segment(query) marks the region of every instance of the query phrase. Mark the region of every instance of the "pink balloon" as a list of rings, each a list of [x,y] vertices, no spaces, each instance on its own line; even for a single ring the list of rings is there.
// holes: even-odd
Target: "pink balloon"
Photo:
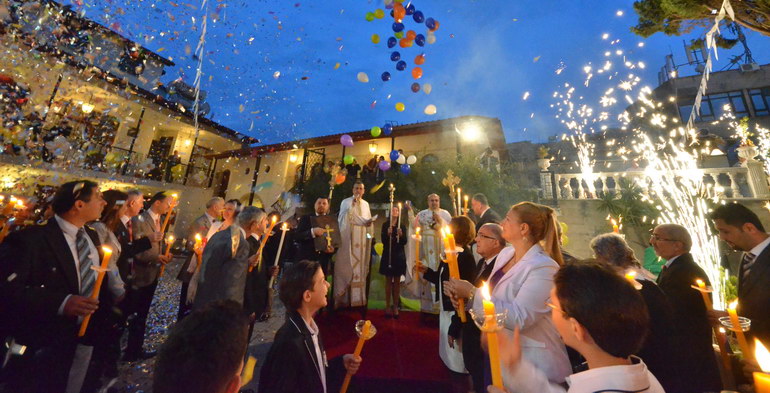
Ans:
[[[380,161],[378,165],[380,170],[384,171],[388,171],[391,167],[391,166],[390,162],[383,160],[384,161]]]
[[[344,146],[348,147],[352,147],[354,145],[353,140],[351,136],[347,134],[343,134],[340,139],[340,143]]]

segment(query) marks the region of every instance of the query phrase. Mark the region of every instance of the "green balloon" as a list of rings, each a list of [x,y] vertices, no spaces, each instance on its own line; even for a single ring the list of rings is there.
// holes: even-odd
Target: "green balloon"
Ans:
[[[400,39],[404,37],[404,32],[402,31],[398,32],[397,32],[394,34],[395,38]]]
[[[382,19],[385,15],[384,11],[381,9],[376,9],[374,13],[374,16],[378,19]]]
[[[371,12],[367,12],[365,15],[366,22],[367,21],[372,22],[375,18],[375,14]]]
[[[371,133],[372,137],[376,137],[375,138],[380,136],[382,131],[381,132],[381,128],[377,126],[375,126],[371,128]]]
[[[354,159],[355,158],[351,155],[349,154],[344,156],[343,161],[346,165],[349,165],[353,163]]]

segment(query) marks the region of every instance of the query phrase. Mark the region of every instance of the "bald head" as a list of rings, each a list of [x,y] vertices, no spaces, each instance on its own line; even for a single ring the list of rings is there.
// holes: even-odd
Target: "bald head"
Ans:
[[[498,224],[494,223],[488,223],[481,226],[476,236],[477,253],[484,258],[488,259],[498,254],[505,246],[506,242],[502,235],[503,231],[502,227]]]
[[[676,224],[662,224],[656,227],[656,231],[660,231],[664,235],[670,240],[682,243],[685,252],[690,252],[692,245],[692,239],[687,229],[683,226]]]
[[[428,203],[428,208],[431,210],[436,210],[440,209],[440,198],[437,194],[433,193],[433,194],[428,195],[427,199]]]

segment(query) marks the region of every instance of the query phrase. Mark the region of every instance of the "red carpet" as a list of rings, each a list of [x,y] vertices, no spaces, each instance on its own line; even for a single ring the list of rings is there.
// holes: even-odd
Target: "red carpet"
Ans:
[[[383,310],[368,310],[367,317],[377,329],[377,334],[370,340],[365,343],[362,353],[363,362],[359,371],[353,378],[349,392],[364,392],[369,393],[390,392],[407,393],[450,392],[461,391],[463,377],[452,373],[445,367],[438,354],[438,321],[422,322],[418,312],[401,312],[399,320],[385,319]],[[354,351],[357,340],[354,328],[356,321],[362,319],[359,311],[345,311],[332,314],[326,313],[315,318],[321,332],[328,358],[331,359]]]

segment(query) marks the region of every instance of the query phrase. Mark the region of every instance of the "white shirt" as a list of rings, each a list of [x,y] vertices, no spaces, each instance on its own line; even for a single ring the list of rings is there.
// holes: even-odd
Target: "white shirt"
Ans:
[[[131,217],[124,215],[120,217],[120,219],[123,225],[127,228],[128,228],[128,223],[131,219]],[[132,240],[134,239],[129,239]]]
[[[325,370],[326,364],[325,354],[321,350],[318,337],[320,332],[315,322],[311,318],[311,322],[309,323],[302,318],[309,331],[310,331],[316,354],[316,358],[318,359],[318,363],[320,378],[321,379],[324,391],[325,392],[327,391]]]
[[[769,237],[760,243],[749,251],[750,253],[754,255],[754,259],[755,258],[761,254],[770,243],[770,237]]]
[[[204,212],[204,214],[207,218],[209,221],[210,225],[212,224],[217,220],[212,216],[207,213],[209,212]]]
[[[76,276],[78,280],[78,293],[80,290],[80,276],[79,259],[77,251],[77,234],[80,228],[65,220],[56,214],[54,218],[61,229],[72,254],[75,265]],[[99,266],[100,263],[98,251],[90,238],[87,234],[86,239],[89,245],[90,251],[89,256],[94,266]],[[64,306],[72,295],[68,295],[61,304],[58,310],[59,315],[63,315]]]
[[[667,261],[664,266],[666,268],[670,267],[670,265],[681,255],[678,255],[668,260]]]
[[[155,213],[155,212],[150,209],[149,208],[148,212],[150,216],[153,220],[153,223],[157,223],[156,231],[158,231],[161,229],[160,226],[161,225],[160,220],[160,215]]]

